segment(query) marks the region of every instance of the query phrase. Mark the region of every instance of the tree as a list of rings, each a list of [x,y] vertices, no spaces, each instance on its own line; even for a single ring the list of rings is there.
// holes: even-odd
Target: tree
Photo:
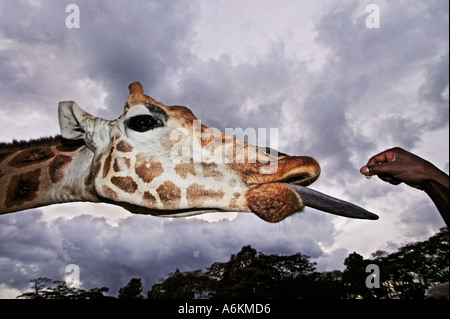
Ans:
[[[345,271],[316,272],[316,263],[310,262],[309,257],[299,253],[287,256],[277,255],[266,255],[249,246],[245,246],[236,254],[232,254],[227,262],[215,262],[203,272],[199,270],[181,273],[178,269],[167,278],[154,285],[148,293],[148,298],[267,298],[336,299],[350,298],[379,299],[409,299],[424,298],[424,292],[432,285],[448,281],[449,267],[448,228],[443,229],[426,241],[409,244],[399,248],[397,252],[389,254],[383,251],[376,251],[370,256],[374,259],[367,259],[355,252],[350,254],[344,261]],[[371,272],[365,272],[369,264],[377,264],[379,271],[380,288],[368,287],[365,282]]]
[[[17,298],[30,299],[45,299],[46,293],[50,288],[51,287],[45,287],[50,283],[52,283],[52,280],[48,278],[44,277],[38,277],[40,278],[29,280],[33,283],[33,287],[34,291],[32,292],[28,292],[24,293],[17,297]]]
[[[402,247],[396,252],[383,257],[376,258],[373,262],[377,264],[382,272],[382,288],[383,294],[378,297],[383,298],[423,299],[426,290],[434,285],[448,281],[449,271],[449,245],[448,228],[442,228],[439,232],[425,241],[408,244]]]
[[[142,299],[143,297],[141,293],[142,293],[143,288],[142,283],[140,278],[132,278],[128,284],[123,287],[119,289],[119,292],[118,299]]]
[[[99,288],[94,288],[87,291],[80,289],[68,287],[64,281],[54,281],[51,279],[44,277],[40,277],[29,281],[33,283],[34,292],[27,292],[22,294],[17,297],[19,299],[96,299],[106,297],[102,294],[106,292],[110,289],[105,287]]]
[[[201,270],[189,272],[180,272],[178,269],[166,279],[161,279],[159,283],[153,285],[152,289],[147,294],[149,298],[183,298],[187,299],[196,298],[270,298],[300,296],[305,296],[308,292],[306,286],[311,287],[314,280],[315,263],[310,263],[309,258],[298,253],[290,256],[266,255],[259,252],[250,246],[245,246],[236,254],[232,254],[228,262],[214,262],[204,274]]]
[[[353,252],[345,259],[344,264],[346,268],[343,273],[343,280],[348,299],[349,298],[367,298],[371,297],[371,291],[366,286],[365,281],[368,274],[365,272],[366,268],[369,263],[360,255],[355,252]]]
[[[215,280],[210,278],[200,270],[184,272],[180,272],[178,268],[174,273],[170,274],[168,278],[164,280],[163,279],[158,283],[154,284],[151,289],[147,293],[147,297],[150,299],[198,299],[211,298],[211,294],[215,289],[216,284]]]
[[[310,257],[298,253],[286,256],[280,255],[266,255],[249,246],[244,246],[237,254],[232,254],[227,262],[215,262],[204,271],[198,270],[182,272],[178,269],[153,285],[147,293],[148,299],[169,298],[196,299],[201,298],[284,298],[309,299],[342,299],[346,298],[387,299],[423,299],[427,288],[449,280],[449,235],[446,227],[426,241],[404,245],[396,252],[389,254],[383,251],[377,251],[370,256],[374,259],[365,259],[355,251],[344,260],[345,271],[316,272],[316,263],[309,261]],[[88,291],[68,287],[63,281],[53,281],[45,276],[31,280],[33,291],[24,293],[16,298],[40,299],[82,299],[105,298],[104,294],[109,288],[94,288]],[[143,285],[140,278],[132,278],[129,283],[119,290],[119,299],[142,298]],[[368,264],[375,264],[379,270],[380,288],[366,287],[366,280],[369,274],[366,270]]]
[[[257,262],[262,255],[250,246],[245,246],[235,255],[231,255],[230,260],[223,265],[223,272],[217,283],[217,288],[212,298],[249,298],[253,297],[266,298],[268,289],[265,289],[270,285],[271,277],[269,273],[270,269]]]

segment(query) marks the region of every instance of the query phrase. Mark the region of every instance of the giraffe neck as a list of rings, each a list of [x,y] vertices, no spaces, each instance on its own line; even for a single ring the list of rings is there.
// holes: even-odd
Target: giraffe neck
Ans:
[[[22,143],[11,144],[0,148],[0,214],[13,212],[58,203],[77,201],[86,201],[99,202],[93,190],[90,182],[92,178],[89,173],[93,157],[93,153],[85,146],[80,144],[66,144],[60,136],[55,138]]]

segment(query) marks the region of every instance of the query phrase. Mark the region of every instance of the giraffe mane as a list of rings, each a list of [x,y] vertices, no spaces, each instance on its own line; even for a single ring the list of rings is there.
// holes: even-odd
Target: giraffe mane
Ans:
[[[0,142],[0,153],[8,153],[22,150],[26,150],[35,149],[53,146],[62,146],[68,150],[74,150],[80,147],[85,145],[84,140],[71,140],[65,139],[60,135],[52,137],[45,137],[36,139],[26,140],[14,140],[11,142]]]

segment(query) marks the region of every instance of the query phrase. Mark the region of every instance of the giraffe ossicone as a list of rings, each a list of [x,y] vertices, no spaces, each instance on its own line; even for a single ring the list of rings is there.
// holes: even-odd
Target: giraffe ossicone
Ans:
[[[320,176],[320,166],[315,159],[305,156],[291,156],[248,144],[232,136],[210,129],[201,123],[188,108],[181,106],[166,106],[145,94],[139,81],[129,85],[129,94],[122,115],[114,120],[106,120],[89,114],[72,101],[60,102],[58,111],[61,136],[30,142],[0,145],[0,213],[9,213],[52,204],[75,201],[104,202],[121,206],[133,213],[173,217],[186,216],[217,211],[253,212],[267,222],[278,222],[308,206],[334,214],[353,218],[374,219],[379,217],[357,206],[306,188]]]

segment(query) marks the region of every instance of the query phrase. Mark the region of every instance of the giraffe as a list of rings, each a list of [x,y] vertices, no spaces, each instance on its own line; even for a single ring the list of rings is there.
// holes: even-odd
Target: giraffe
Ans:
[[[211,129],[201,123],[188,108],[181,106],[167,106],[145,94],[140,82],[133,82],[129,87],[129,93],[122,115],[114,120],[106,120],[92,115],[83,110],[73,101],[60,101],[58,111],[61,134],[55,137],[25,142],[14,142],[0,146],[0,215],[53,204],[82,201],[98,203],[102,202],[120,206],[133,213],[166,217],[185,216],[218,211],[252,212],[267,222],[278,222],[308,206],[334,214],[354,218],[377,219],[377,216],[357,206],[318,192],[306,187],[315,181],[320,173],[320,166],[314,158],[305,156],[292,156],[248,144],[234,137]]]

